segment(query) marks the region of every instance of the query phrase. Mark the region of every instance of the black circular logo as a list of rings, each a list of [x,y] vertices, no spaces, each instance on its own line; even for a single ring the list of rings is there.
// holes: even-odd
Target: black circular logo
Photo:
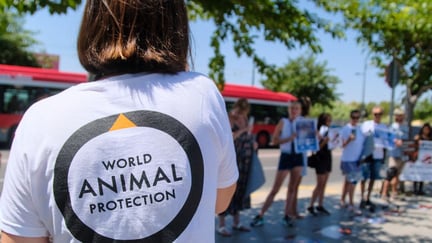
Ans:
[[[64,218],[67,226],[70,231],[75,238],[83,242],[173,242],[184,231],[194,215],[197,209],[202,196],[204,172],[203,158],[199,145],[194,136],[187,127],[172,117],[165,114],[153,111],[134,111],[115,115],[96,120],[85,125],[72,134],[62,147],[57,158],[54,170],[54,194],[56,203]],[[96,231],[90,226],[83,222],[78,213],[74,210],[69,187],[70,171],[74,159],[79,152],[84,146],[97,138],[111,132],[113,125],[118,120],[119,116],[123,116],[138,128],[146,128],[153,129],[168,136],[178,143],[179,146],[186,156],[189,164],[190,172],[190,187],[183,204],[179,206],[178,213],[172,217],[170,221],[160,227],[160,229],[149,235],[142,238],[134,239],[130,239],[126,238],[118,239],[104,235]],[[121,230],[122,225],[104,225],[101,219],[101,227],[112,227],[112,231]],[[141,138],[148,141],[148,143],[152,143],[154,138]],[[129,127],[124,127],[117,130],[126,129]],[[143,225],[147,222],[141,222]]]

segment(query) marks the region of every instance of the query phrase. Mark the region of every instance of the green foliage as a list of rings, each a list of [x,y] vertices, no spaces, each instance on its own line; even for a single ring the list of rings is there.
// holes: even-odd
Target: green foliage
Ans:
[[[4,12],[6,12],[5,10],[15,9],[19,13],[30,13],[32,14],[39,10],[46,7],[51,14],[58,13],[66,13],[68,9],[75,9],[81,4],[82,0],[0,0],[0,9],[3,9]]]
[[[268,76],[266,80],[261,81],[262,85],[270,90],[287,92],[291,93],[299,97],[304,96],[309,97],[313,106],[318,104],[323,107],[333,107],[332,103],[338,99],[339,95],[336,91],[336,86],[341,82],[339,78],[330,74],[330,71],[327,66],[327,62],[318,62],[313,54],[308,54],[291,60],[285,66],[276,69],[277,75]]]
[[[225,65],[224,56],[220,50],[220,44],[228,40],[233,41],[234,51],[238,56],[245,55],[251,58],[260,73],[273,79],[281,79],[274,64],[269,63],[255,51],[254,44],[259,38],[263,38],[265,41],[282,43],[288,49],[293,49],[302,46],[309,48],[313,53],[319,53],[321,50],[316,34],[319,29],[330,34],[334,37],[342,37],[343,33],[339,25],[335,25],[313,13],[308,10],[302,10],[296,5],[297,1],[287,0],[260,0],[252,1],[230,0],[188,0],[187,2],[190,18],[192,20],[200,19],[213,21],[216,27],[211,40],[211,46],[215,53],[209,64],[210,72],[209,76],[218,82],[223,86]]]
[[[0,63],[5,64],[17,65],[30,66],[38,66],[37,62],[35,58],[32,53],[28,51],[28,48],[37,43],[32,37],[32,33],[23,29],[22,26],[22,17],[18,14],[11,12],[0,12],[0,50],[2,50],[0,53]]]
[[[400,83],[407,86],[406,98],[408,121],[411,121],[414,108],[417,101],[423,93],[432,88],[432,44],[432,14],[432,2],[428,0],[383,0],[379,1],[369,0],[362,1],[354,0],[336,0],[332,1],[320,0],[314,0],[317,4],[332,12],[342,13],[344,17],[346,27],[355,29],[359,34],[357,39],[359,43],[366,45],[370,50],[376,65],[382,69],[394,58],[400,64]]]
[[[418,102],[418,103],[415,110],[414,111],[414,117],[417,119],[425,121],[432,121],[432,105],[430,101],[430,99],[423,99]]]

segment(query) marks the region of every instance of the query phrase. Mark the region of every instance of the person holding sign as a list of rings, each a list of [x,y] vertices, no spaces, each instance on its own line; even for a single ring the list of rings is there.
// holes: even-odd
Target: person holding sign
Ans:
[[[414,140],[416,144],[417,152],[417,156],[419,150],[420,144],[422,140],[432,140],[432,128],[429,123],[425,123],[421,128],[419,132],[414,138]],[[424,182],[422,181],[414,181],[413,184],[413,188],[414,192],[412,192],[416,195],[425,195],[425,193],[423,190]],[[422,158],[417,158],[417,160],[421,159]]]
[[[362,168],[363,178],[360,185],[361,191],[361,197],[360,208],[369,207],[372,211],[376,205],[371,202],[370,198],[373,188],[375,180],[380,179],[380,170],[384,163],[385,153],[385,149],[382,140],[377,136],[378,134],[375,130],[388,130],[385,124],[381,123],[381,119],[383,114],[383,110],[380,106],[376,106],[372,109],[372,113],[374,117],[372,120],[365,121],[362,125],[362,131],[364,135],[370,134],[374,134],[374,146],[372,155],[372,159],[368,160],[361,165]],[[368,185],[366,189],[366,181],[369,180]]]
[[[319,132],[319,149],[316,153],[317,159],[318,157],[318,162],[315,167],[316,174],[317,178],[317,183],[315,188],[312,194],[309,207],[307,209],[309,213],[315,216],[319,213],[330,215],[330,212],[324,208],[323,204],[325,188],[332,168],[332,156],[331,151],[328,147],[329,137],[328,135],[331,122],[331,115],[328,113],[323,113],[319,115],[318,120],[317,128]],[[318,206],[314,208],[314,204],[317,199],[318,201]]]
[[[391,194],[390,198],[394,200],[397,195],[397,187],[399,184],[399,176],[402,170],[404,163],[402,159],[403,153],[401,148],[402,144],[402,140],[408,139],[408,125],[404,123],[405,115],[404,111],[400,108],[396,108],[393,113],[395,116],[395,120],[390,128],[396,137],[394,141],[395,148],[389,151],[389,157],[388,168],[386,173],[386,177],[383,183],[383,186],[381,196],[383,200],[388,200],[388,196],[389,186],[391,186]]]
[[[361,156],[362,155],[363,145],[365,139],[362,133],[359,125],[359,121],[361,114],[359,110],[352,110],[350,113],[350,122],[343,127],[340,132],[342,140],[342,145],[343,149],[341,159],[341,168],[342,172],[345,177],[340,202],[341,207],[346,207],[346,195],[349,199],[349,210],[355,213],[354,200],[354,193],[357,182],[362,179],[361,173],[361,169],[359,165]]]
[[[296,153],[294,146],[294,141],[297,135],[294,130],[294,124],[297,119],[302,119],[301,114],[302,106],[297,100],[289,103],[288,108],[289,118],[282,118],[277,125],[272,138],[273,144],[280,146],[281,153],[279,161],[278,168],[273,186],[264,203],[258,215],[256,215],[251,223],[251,226],[260,226],[264,223],[263,218],[264,214],[274,201],[274,198],[280,189],[283,182],[289,173],[290,175],[285,210],[285,215],[283,219],[283,223],[291,227],[294,225],[294,220],[301,217],[297,211],[297,200],[298,190],[302,177],[302,173],[306,160],[306,153]]]
[[[254,150],[258,147],[254,140],[251,130],[253,125],[253,119],[247,119],[250,111],[250,106],[247,99],[241,98],[235,102],[229,114],[229,118],[231,125],[235,148],[236,152],[237,164],[239,172],[239,178],[237,182],[237,187],[228,209],[219,215],[219,226],[216,231],[221,235],[226,237],[231,236],[231,232],[225,227],[225,217],[229,214],[233,216],[233,224],[232,229],[242,232],[247,232],[251,230],[240,223],[240,211],[245,209],[250,208],[250,199],[249,195],[246,195],[246,191]]]

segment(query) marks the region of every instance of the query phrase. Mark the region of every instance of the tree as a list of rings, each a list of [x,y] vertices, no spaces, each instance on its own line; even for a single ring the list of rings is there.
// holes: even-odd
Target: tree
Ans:
[[[0,63],[5,64],[28,66],[32,66],[36,67],[39,66],[38,63],[32,53],[28,51],[28,48],[37,43],[31,36],[32,33],[23,29],[22,26],[22,18],[18,14],[11,12],[0,12],[0,50],[2,50],[0,53]]]
[[[280,42],[289,49],[305,46],[313,52],[318,54],[321,50],[319,40],[315,35],[319,29],[336,37],[343,37],[343,32],[341,28],[322,18],[306,9],[301,9],[296,5],[297,1],[287,0],[259,0],[253,1],[231,0],[186,0],[190,18],[193,21],[199,19],[213,21],[216,27],[211,38],[211,46],[215,53],[209,62],[210,76],[220,84],[220,88],[223,88],[225,63],[224,56],[221,52],[220,47],[221,43],[228,40],[232,41],[234,50],[238,56],[245,55],[251,58],[259,73],[269,76],[277,76],[275,64],[267,63],[254,49],[254,43],[261,38],[269,42]],[[69,8],[74,9],[83,1],[79,0],[49,0],[19,1],[7,0],[0,2],[0,7],[7,8],[14,8],[21,12],[28,12],[33,13],[39,9],[47,7],[51,13],[65,13]]]
[[[334,37],[342,37],[343,33],[339,27],[322,18],[306,9],[302,10],[296,4],[297,1],[285,0],[259,0],[253,1],[231,0],[191,0],[187,1],[190,17],[193,21],[197,19],[211,20],[215,23],[216,28],[211,39],[211,46],[216,54],[211,59],[209,63],[210,72],[209,76],[218,82],[223,87],[225,63],[223,55],[220,50],[220,44],[230,38],[233,43],[235,53],[239,56],[244,55],[252,58],[255,66],[260,73],[275,79],[279,78],[276,66],[263,59],[254,49],[254,44],[260,37],[269,42],[280,42],[288,49],[297,48],[303,46],[309,48],[313,52],[318,54],[321,50],[319,40],[315,35],[318,30],[322,30],[330,34]]]
[[[32,14],[39,10],[43,8],[47,8],[51,14],[56,13],[66,13],[68,9],[75,9],[81,4],[82,0],[36,0],[30,1],[2,0],[0,3],[0,9],[3,9],[3,11],[10,9],[15,9],[19,13],[30,13]]]
[[[313,54],[306,55],[303,55],[295,59],[291,59],[284,67],[276,68],[277,76],[274,75],[267,77],[267,79],[261,81],[262,85],[268,89],[292,93],[299,97],[305,96],[310,98],[312,105],[318,104],[322,106],[331,108],[334,101],[338,100],[340,94],[336,93],[336,86],[341,82],[339,78],[330,74],[330,70],[327,66],[327,62],[318,62]]]
[[[408,123],[413,119],[413,113],[416,103],[420,97],[432,87],[432,42],[432,14],[432,5],[429,0],[385,0],[379,1],[367,0],[363,1],[353,0],[341,0],[335,1],[315,0],[318,5],[322,6],[329,11],[341,13],[344,17],[346,27],[352,28],[358,32],[358,42],[368,47],[373,55],[373,59],[376,65],[384,70],[387,63],[394,59],[399,64],[400,70],[400,83],[406,87],[405,106]]]

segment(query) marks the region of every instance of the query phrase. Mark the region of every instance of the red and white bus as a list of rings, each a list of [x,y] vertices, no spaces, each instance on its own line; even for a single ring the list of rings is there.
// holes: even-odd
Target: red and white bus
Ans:
[[[250,116],[254,117],[254,125],[252,131],[260,148],[264,148],[270,146],[271,137],[277,124],[281,117],[287,117],[287,106],[289,101],[297,100],[297,98],[289,93],[279,92],[275,92],[265,89],[251,86],[232,84],[226,84],[222,93],[228,109],[229,110],[236,100],[240,98],[247,98],[251,106]]]
[[[76,84],[89,81],[86,74],[78,73],[62,72],[55,70],[37,68],[6,65],[0,65],[0,143],[10,144],[12,140],[14,132],[25,110],[32,104],[39,99],[59,92],[67,88]],[[288,102],[297,99],[292,95],[287,93],[275,92],[253,86],[249,86],[232,84],[226,84],[222,94],[229,110],[236,100],[240,98],[247,98],[251,106],[251,116],[253,116],[255,121],[252,133],[255,135],[260,148],[269,146],[271,136],[279,119],[286,115]]]
[[[33,103],[39,99],[59,92],[73,85],[88,81],[87,75],[67,72],[60,72],[56,70],[28,67],[5,65],[0,65],[0,143],[10,144],[17,126],[20,121],[25,110]]]

